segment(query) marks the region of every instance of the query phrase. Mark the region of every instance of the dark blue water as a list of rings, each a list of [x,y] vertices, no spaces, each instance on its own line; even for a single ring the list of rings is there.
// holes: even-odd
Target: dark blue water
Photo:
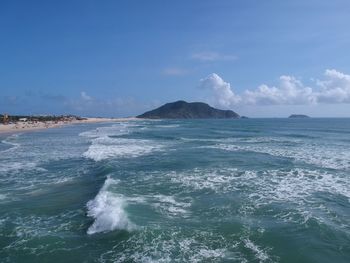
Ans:
[[[0,135],[0,262],[350,262],[350,119],[243,119],[235,120],[137,121],[69,126],[57,129],[10,135]]]

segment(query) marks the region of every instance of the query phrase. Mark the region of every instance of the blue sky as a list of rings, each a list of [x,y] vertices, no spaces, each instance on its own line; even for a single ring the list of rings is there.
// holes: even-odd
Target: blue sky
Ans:
[[[294,113],[303,113],[318,116],[350,117],[350,2],[345,0],[323,1],[305,0],[281,1],[277,0],[195,1],[73,1],[27,1],[5,0],[0,2],[0,30],[1,34],[0,49],[0,111],[12,114],[63,114],[70,113],[88,116],[131,116],[168,102],[180,99],[191,101],[205,101],[216,107],[232,109],[243,115],[254,117],[282,117]]]

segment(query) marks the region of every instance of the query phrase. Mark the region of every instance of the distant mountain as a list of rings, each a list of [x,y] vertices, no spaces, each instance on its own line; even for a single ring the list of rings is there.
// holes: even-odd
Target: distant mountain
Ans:
[[[293,114],[288,117],[289,118],[311,118],[309,116],[300,114]]]
[[[212,107],[205,103],[200,102],[196,102],[190,103],[183,101],[175,101],[177,102],[168,103],[156,109],[149,111],[137,116],[137,118],[156,119],[236,119],[241,117],[233,111],[229,110],[224,110],[216,109]]]

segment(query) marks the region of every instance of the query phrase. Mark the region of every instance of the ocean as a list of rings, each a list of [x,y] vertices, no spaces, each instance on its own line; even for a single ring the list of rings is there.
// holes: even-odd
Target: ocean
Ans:
[[[0,262],[231,262],[350,262],[350,119],[312,119],[182,120],[136,121],[75,125],[33,132],[0,135]]]

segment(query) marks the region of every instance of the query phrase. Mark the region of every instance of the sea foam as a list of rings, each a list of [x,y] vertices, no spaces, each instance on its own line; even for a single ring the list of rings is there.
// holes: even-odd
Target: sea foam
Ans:
[[[10,146],[11,147],[5,150],[0,151],[2,153],[3,153],[16,150],[17,149],[20,147],[20,143],[19,143],[12,141],[18,138],[18,136],[12,135],[10,136],[4,140],[1,141],[1,143],[5,144]]]
[[[21,162],[11,162],[4,164],[0,164],[0,172],[6,173],[11,172],[15,172],[31,170],[43,171],[47,171],[45,169],[37,166],[38,164],[34,162],[25,162],[27,163]]]
[[[280,141],[286,145],[266,143],[262,144],[256,143],[252,140],[247,144],[237,144],[233,142],[224,143],[219,143],[215,145],[205,146],[200,148],[211,148],[237,152],[242,151],[253,152],[272,155],[271,156],[291,158],[297,161],[311,164],[323,168],[346,170],[350,170],[350,153],[346,147],[333,146],[327,145],[317,145],[317,147],[311,143],[306,143],[297,145],[298,140]],[[276,138],[273,142],[277,142]],[[262,139],[261,142],[265,142]],[[293,143],[293,146],[289,145]]]
[[[116,194],[110,191],[109,190],[110,186],[119,182],[111,178],[107,178],[103,186],[95,198],[87,203],[88,216],[94,218],[94,223],[87,229],[87,234],[93,234],[101,232],[106,232],[116,230],[125,230],[130,231],[135,229],[135,225],[130,221],[127,214],[125,210],[126,202],[125,198],[121,195]]]
[[[128,123],[123,123],[121,124],[116,124],[112,126],[102,127],[93,130],[80,133],[79,135],[88,139],[91,143],[87,151],[83,153],[84,157],[95,160],[95,161],[99,161],[111,158],[134,157],[150,153],[154,150],[159,149],[161,146],[157,144],[150,140],[136,139],[124,138],[119,136],[130,134],[133,127],[138,127],[137,125]]]
[[[110,126],[103,127],[99,127],[95,129],[83,132],[82,132],[78,135],[82,137],[93,138],[97,138],[102,136],[121,135],[127,134],[130,132],[129,129],[130,125],[126,123],[124,124],[117,124]]]
[[[135,157],[149,153],[156,149],[161,147],[152,143],[152,141],[146,140],[141,140],[121,138],[111,138],[107,136],[105,136],[94,139],[88,150],[83,154],[84,157],[92,159],[96,161],[100,161],[106,159],[114,157],[118,158],[127,157]]]

